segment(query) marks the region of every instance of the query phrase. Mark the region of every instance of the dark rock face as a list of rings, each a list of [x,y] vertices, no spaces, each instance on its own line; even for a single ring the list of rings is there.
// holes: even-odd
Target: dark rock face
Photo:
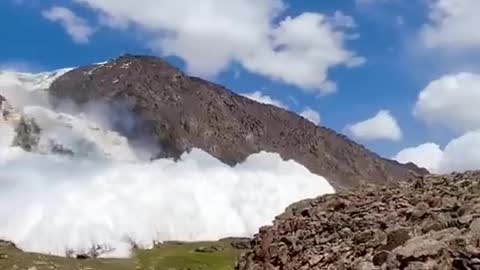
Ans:
[[[2,118],[1,120],[6,120],[8,115],[7,106],[7,101],[4,97],[0,95],[0,115]]]
[[[9,103],[7,100],[7,99],[0,95],[0,120],[8,121],[15,117],[18,114],[14,109]]]
[[[17,250],[21,250],[19,249],[18,249],[14,243],[7,241],[1,240],[0,238],[0,247],[9,247],[13,248]]]
[[[40,138],[41,129],[34,120],[30,118],[22,117],[20,121],[15,130],[17,135],[14,139],[13,144],[14,146],[18,146],[28,152],[35,152],[38,146]]]
[[[302,269],[367,269],[371,270],[390,269],[480,269],[480,172],[469,172],[462,174],[417,177],[408,182],[385,187],[368,186],[335,195],[328,195],[294,204],[275,220],[273,227],[262,227],[252,242],[253,249],[241,258],[237,269],[248,270],[281,269],[285,270]]]
[[[7,99],[0,95],[0,121],[6,121],[14,124],[15,128],[16,135],[12,143],[13,146],[18,146],[22,148],[26,151],[32,152],[36,150],[40,139],[41,128],[37,125],[33,119],[25,117],[21,114],[14,108],[10,105]]]
[[[413,165],[402,165],[396,162],[384,159],[329,129],[316,126],[297,114],[273,106],[261,104],[236,94],[223,87],[198,78],[189,77],[162,60],[154,57],[126,55],[102,65],[93,65],[70,71],[56,80],[49,89],[54,98],[68,98],[79,104],[91,101],[100,101],[110,103],[121,102],[141,119],[142,125],[137,125],[131,134],[150,133],[162,148],[165,156],[178,157],[184,152],[194,147],[202,149],[226,163],[232,165],[242,161],[249,155],[260,151],[277,152],[285,159],[292,159],[304,165],[312,172],[326,177],[336,189],[349,188],[365,182],[380,184],[405,178],[413,171],[423,175],[428,172]]]

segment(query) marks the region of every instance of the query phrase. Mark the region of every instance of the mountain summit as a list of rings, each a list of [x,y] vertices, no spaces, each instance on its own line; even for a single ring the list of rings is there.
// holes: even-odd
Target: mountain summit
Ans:
[[[140,133],[146,133],[161,147],[163,156],[178,158],[185,152],[193,148],[200,148],[228,164],[233,165],[243,161],[251,154],[263,151],[279,153],[284,159],[292,159],[302,164],[312,172],[326,177],[336,189],[350,188],[363,183],[381,184],[407,178],[411,173],[424,174],[429,172],[412,164],[403,165],[391,160],[384,159],[345,137],[327,128],[317,126],[299,115],[275,106],[262,104],[239,95],[217,84],[186,75],[165,61],[156,57],[126,55],[104,63],[86,66],[69,71],[54,81],[49,90],[52,97],[70,99],[79,104],[95,101],[111,104],[120,102],[141,119],[141,125],[137,124],[124,135],[135,136]]]

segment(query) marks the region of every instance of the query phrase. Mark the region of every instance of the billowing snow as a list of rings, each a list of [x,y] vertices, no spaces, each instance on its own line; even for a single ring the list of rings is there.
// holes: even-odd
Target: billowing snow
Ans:
[[[39,150],[35,153],[28,153],[18,147],[11,147],[15,134],[15,121],[0,121],[0,239],[12,241],[24,250],[62,255],[68,250],[83,252],[96,244],[112,247],[113,251],[105,255],[117,257],[128,256],[132,241],[141,246],[150,247],[154,241],[177,240],[183,241],[212,240],[233,236],[252,236],[260,226],[268,224],[292,202],[335,191],[323,177],[311,173],[303,166],[293,161],[283,161],[278,154],[262,152],[249,157],[245,162],[234,167],[229,167],[201,150],[194,149],[191,153],[183,155],[180,161],[165,159],[149,162],[136,156],[137,152],[125,137],[113,131],[91,114],[58,112],[49,105],[45,90],[54,78],[68,69],[51,73],[32,74],[8,72],[0,72],[0,95],[4,95],[20,113],[35,120],[41,129]],[[51,154],[48,146],[51,140],[75,152],[74,156]]]

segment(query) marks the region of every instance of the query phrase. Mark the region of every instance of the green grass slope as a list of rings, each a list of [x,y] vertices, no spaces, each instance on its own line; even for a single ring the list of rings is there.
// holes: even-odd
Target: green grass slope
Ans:
[[[9,244],[0,242],[0,270],[188,270],[233,270],[235,262],[243,250],[237,249],[232,247],[231,240],[224,240],[216,242],[180,243],[166,243],[158,246],[150,250],[136,250],[131,258],[127,259],[92,259],[82,260],[24,252]]]

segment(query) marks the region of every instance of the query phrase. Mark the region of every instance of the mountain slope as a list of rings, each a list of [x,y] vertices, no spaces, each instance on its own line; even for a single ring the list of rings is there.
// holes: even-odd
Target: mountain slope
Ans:
[[[382,187],[367,186],[346,192],[322,196],[315,199],[302,201],[292,205],[282,214],[275,219],[273,226],[262,227],[252,242],[253,249],[241,257],[237,270],[248,270],[282,269],[287,270],[310,269],[315,270],[365,269],[372,270],[389,269],[393,270],[406,269],[480,269],[480,263],[480,171],[442,175],[431,175],[416,177],[410,181]]]
[[[92,65],[72,70],[56,79],[51,86],[52,103],[58,102],[58,98],[70,99],[79,104],[95,101],[114,103],[121,102],[123,107],[136,113],[139,118],[134,121],[135,125],[127,128],[119,127],[119,131],[130,137],[147,134],[161,146],[163,155],[177,158],[184,152],[194,147],[202,149],[226,163],[232,165],[242,161],[251,154],[262,150],[279,153],[284,159],[293,159],[308,168],[312,172],[326,177],[336,189],[349,188],[365,182],[380,184],[405,178],[413,171],[422,174],[427,172],[412,164],[402,165],[393,161],[384,159],[329,129],[316,126],[299,115],[274,106],[262,104],[238,95],[219,85],[197,78],[187,76],[161,59],[153,57],[125,55],[117,59],[102,64]]]

